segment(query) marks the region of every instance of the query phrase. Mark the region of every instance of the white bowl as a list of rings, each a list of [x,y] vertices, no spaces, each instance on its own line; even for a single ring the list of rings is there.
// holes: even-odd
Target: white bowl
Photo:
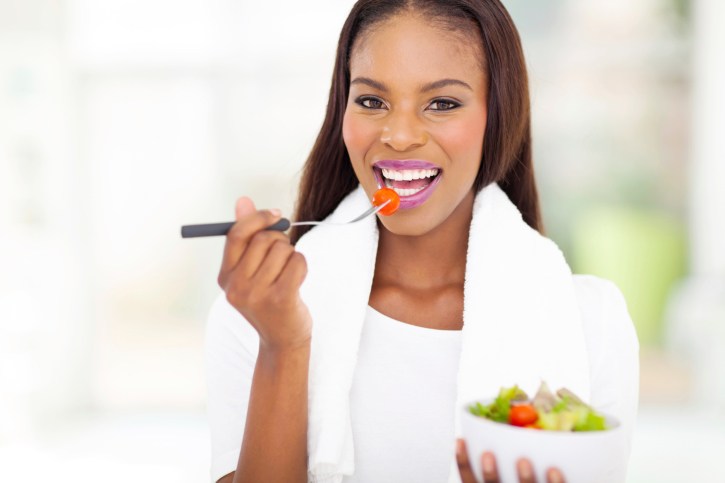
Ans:
[[[556,467],[561,471],[567,483],[620,483],[625,480],[626,468],[626,449],[623,431],[617,419],[604,414],[609,429],[602,431],[580,432],[564,432],[521,428],[502,423],[498,423],[470,413],[467,404],[462,408],[461,426],[462,436],[465,440],[469,458],[478,482],[482,482],[480,461],[482,452],[489,451],[495,455],[501,483],[518,483],[516,468],[516,461],[523,456],[531,461],[538,482],[547,482],[545,472],[551,467]],[[488,405],[492,400],[478,401]]]

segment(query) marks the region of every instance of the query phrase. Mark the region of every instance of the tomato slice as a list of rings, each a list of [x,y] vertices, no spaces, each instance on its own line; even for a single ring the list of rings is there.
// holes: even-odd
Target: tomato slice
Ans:
[[[379,206],[389,200],[391,201],[378,212],[383,215],[389,216],[396,212],[400,205],[400,196],[392,189],[388,187],[377,190],[374,194],[372,201],[373,205]]]
[[[538,419],[538,415],[536,410],[532,405],[524,404],[519,405],[515,405],[510,408],[509,417],[509,423],[514,426],[525,427],[534,424]]]

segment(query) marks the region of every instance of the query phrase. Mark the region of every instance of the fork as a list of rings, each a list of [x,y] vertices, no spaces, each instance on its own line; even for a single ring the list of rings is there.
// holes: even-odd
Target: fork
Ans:
[[[208,237],[211,236],[225,236],[236,222],[223,222],[219,223],[187,225],[181,227],[181,234],[182,238]],[[392,200],[388,200],[378,206],[373,206],[354,219],[343,223],[312,221],[308,221],[290,222],[287,218],[282,218],[274,224],[265,228],[265,230],[280,231],[284,232],[293,226],[306,225],[335,225],[340,226],[357,222],[379,211],[388,204]]]

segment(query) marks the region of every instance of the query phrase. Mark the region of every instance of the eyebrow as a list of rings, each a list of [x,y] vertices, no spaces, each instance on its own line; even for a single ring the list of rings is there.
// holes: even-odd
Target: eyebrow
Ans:
[[[423,85],[420,92],[427,92],[444,87],[452,85],[462,86],[463,87],[473,91],[473,90],[469,84],[463,81],[456,79],[446,78]],[[384,92],[388,92],[389,90],[385,84],[366,77],[358,77],[351,81],[351,84],[363,84]]]

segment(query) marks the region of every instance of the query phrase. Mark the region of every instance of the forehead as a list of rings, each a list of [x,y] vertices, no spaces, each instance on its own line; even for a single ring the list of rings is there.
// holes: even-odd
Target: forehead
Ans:
[[[485,78],[480,42],[477,36],[464,32],[447,30],[426,20],[418,15],[399,15],[374,26],[360,36],[356,41],[351,52],[350,61],[351,79],[360,76],[371,77],[398,85],[419,82],[426,82],[443,78],[466,78],[477,84]]]

